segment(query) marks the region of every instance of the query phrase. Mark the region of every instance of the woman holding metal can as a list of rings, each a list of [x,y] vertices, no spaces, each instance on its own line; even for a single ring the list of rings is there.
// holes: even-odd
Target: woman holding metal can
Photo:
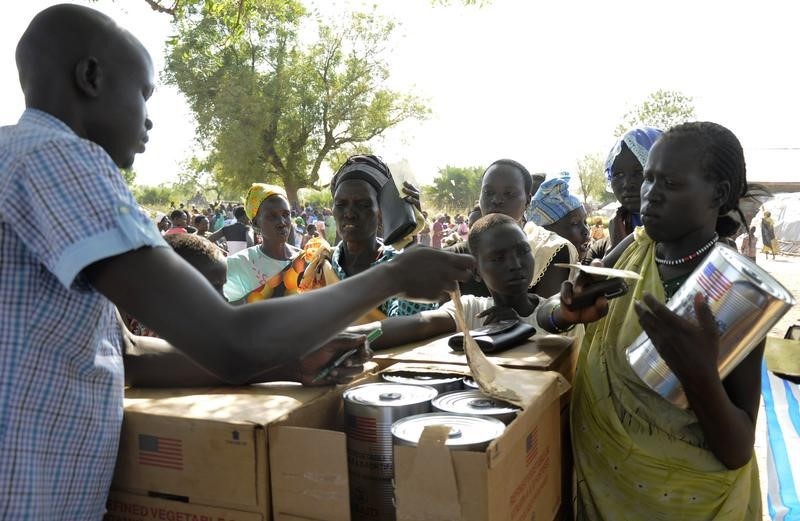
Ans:
[[[638,271],[642,276],[628,294],[611,302],[600,297],[591,308],[569,310],[570,301],[585,287],[580,280],[574,287],[566,282],[559,299],[542,309],[539,322],[547,329],[563,329],[577,322],[588,322],[608,313],[588,328],[575,377],[571,419],[578,488],[578,519],[760,519],[761,503],[758,472],[753,449],[760,385],[760,369],[764,340],[722,381],[716,367],[720,344],[714,316],[700,293],[693,301],[698,323],[683,319],[663,305],[698,266],[718,240],[717,226],[738,208],[738,200],[748,192],[742,148],[737,138],[728,129],[710,122],[680,124],[667,131],[653,146],[643,175],[641,212],[643,225],[604,258],[604,265]],[[630,367],[624,352],[643,329],[682,385],[688,399],[689,409],[677,407],[644,385]]]

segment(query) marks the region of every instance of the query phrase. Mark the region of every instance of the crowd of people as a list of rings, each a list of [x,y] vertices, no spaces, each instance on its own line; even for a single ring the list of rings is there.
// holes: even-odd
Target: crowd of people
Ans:
[[[570,334],[582,326],[570,417],[577,481],[577,512],[579,519],[759,519],[761,500],[753,449],[764,341],[723,380],[717,370],[719,339],[714,318],[700,293],[695,300],[696,322],[681,318],[665,306],[716,242],[731,236],[732,222],[744,223],[738,202],[749,193],[742,147],[733,132],[713,122],[690,122],[665,130],[634,128],[617,141],[606,160],[606,179],[621,205],[605,236],[592,242],[585,211],[564,177],[532,176],[521,163],[506,158],[495,161],[482,174],[476,207],[465,217],[440,215],[428,222],[414,187],[403,188],[403,196],[419,217],[414,232],[392,244],[385,244],[380,194],[392,174],[379,157],[351,156],[331,180],[332,209],[292,208],[283,188],[256,182],[244,196],[244,205],[196,212],[177,208],[153,221],[141,212],[119,173],[144,151],[153,124],[145,106],[154,89],[152,60],[138,39],[95,10],[65,3],[39,12],[19,41],[16,58],[27,108],[17,124],[0,129],[0,518],[99,520],[105,509],[119,439],[124,384],[173,387],[291,380],[322,385],[346,382],[359,375],[370,352],[363,333],[379,325],[386,333],[372,346],[377,349],[455,330],[454,307],[447,294],[459,284],[472,326],[515,317],[536,326],[537,334]],[[625,348],[644,330],[683,386],[691,408],[679,409],[642,384],[625,359]],[[638,271],[642,277],[625,296],[609,301],[602,296],[581,307],[573,304],[594,280],[557,264],[584,261]],[[318,382],[321,368],[355,347],[359,352]],[[83,227],[63,226],[64,214],[92,215]],[[130,330],[132,319],[144,329]]]

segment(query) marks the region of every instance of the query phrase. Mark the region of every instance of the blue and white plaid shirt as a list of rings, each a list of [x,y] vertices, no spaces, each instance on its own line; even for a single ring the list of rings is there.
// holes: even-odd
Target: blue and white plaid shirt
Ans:
[[[82,269],[98,260],[146,246],[167,246],[151,222],[139,209],[113,162],[100,146],[80,138],[61,121],[41,111],[26,109],[17,125],[0,128],[0,519],[51,520],[99,520],[103,515],[116,457],[122,413],[123,375],[120,334],[113,305],[85,282]]]

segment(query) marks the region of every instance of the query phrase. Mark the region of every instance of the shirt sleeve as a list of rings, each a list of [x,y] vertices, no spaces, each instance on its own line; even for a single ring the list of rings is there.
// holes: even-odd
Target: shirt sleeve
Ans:
[[[478,328],[482,326],[482,319],[477,318],[476,315],[491,306],[485,304],[490,300],[486,298],[476,297],[473,295],[462,295],[461,299],[461,303],[464,310],[466,322],[470,330]],[[458,323],[455,316],[455,305],[452,300],[441,305],[439,309],[447,313],[457,325]]]
[[[245,297],[248,292],[245,286],[245,282],[242,278],[242,274],[245,261],[240,255],[235,255],[227,257],[227,266],[228,270],[226,283],[223,287],[223,292],[226,299],[230,302],[238,301]]]
[[[83,269],[99,260],[144,247],[168,247],[152,221],[139,208],[116,166],[104,150],[96,144],[80,139],[50,140],[25,156],[12,173],[13,177],[0,212],[26,247],[66,287],[70,288]]]

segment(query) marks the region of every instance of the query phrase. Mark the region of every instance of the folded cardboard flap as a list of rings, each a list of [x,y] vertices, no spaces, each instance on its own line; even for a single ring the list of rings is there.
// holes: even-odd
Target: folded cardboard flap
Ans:
[[[195,509],[208,505],[218,508],[258,513],[259,519],[268,517],[271,510],[267,432],[266,425],[285,417],[289,412],[329,392],[331,388],[313,388],[284,382],[240,387],[188,389],[126,389],[125,410],[112,489],[136,494],[188,502]]]
[[[768,335],[766,343],[765,358],[767,367],[770,371],[784,375],[795,376],[800,376],[800,341],[791,339],[783,339]]]
[[[468,364],[475,380],[484,393],[495,398],[506,401],[524,409],[529,405],[537,401],[541,392],[546,392],[552,379],[558,380],[563,388],[562,394],[569,389],[569,385],[565,379],[555,372],[530,372],[530,377],[522,378],[514,372],[495,364],[486,357],[472,337],[464,315],[464,311],[461,301],[460,289],[456,288],[451,294],[451,299],[455,305],[455,317],[459,328],[464,336],[464,351],[466,355]]]
[[[278,519],[290,519],[282,513],[288,511],[297,511],[301,506],[308,519],[325,519],[333,521],[349,521],[349,491],[348,484],[345,434],[341,432],[289,426],[283,426],[274,429],[270,439],[270,453],[273,469],[281,469],[272,477],[274,500],[274,510]]]
[[[304,387],[299,384],[284,382],[276,382],[269,384],[260,384],[244,387],[189,389],[125,389],[125,413],[137,413],[233,423],[254,423],[265,425],[270,423],[302,405],[326,393],[329,388],[321,387]]]
[[[554,369],[568,353],[575,342],[571,336],[551,335],[535,335],[524,343],[508,350],[486,357],[494,363],[505,367],[541,370]],[[383,368],[394,362],[431,361],[454,364],[465,364],[467,360],[463,352],[455,352],[447,345],[452,334],[448,334],[439,337],[382,350],[376,353],[375,359]]]
[[[425,521],[434,519],[440,521],[460,521],[462,517],[457,482],[450,450],[445,446],[450,427],[443,425],[431,425],[423,429],[414,457],[401,460],[411,462],[409,466],[399,463],[395,469],[396,481],[395,494],[397,502],[397,521]],[[396,446],[395,451],[402,448]]]
[[[413,363],[397,363],[381,371],[381,374],[406,373],[435,374],[449,374],[463,376],[471,376],[471,372],[468,366],[442,363],[429,363],[415,362]]]
[[[342,396],[343,388],[337,388],[297,409],[269,426],[269,442],[270,468],[272,475],[272,505],[274,521],[287,521],[292,519],[335,521],[350,521],[349,482],[347,474],[347,464],[346,437],[343,431]],[[373,381],[379,377],[368,375],[357,382]]]

